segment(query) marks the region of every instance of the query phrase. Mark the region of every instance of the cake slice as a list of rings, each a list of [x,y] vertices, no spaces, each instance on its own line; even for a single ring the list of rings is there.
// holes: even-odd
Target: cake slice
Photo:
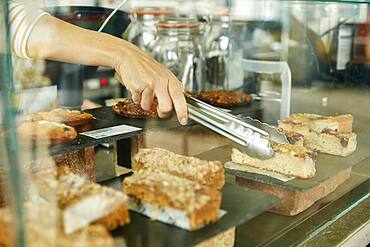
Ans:
[[[123,180],[123,188],[125,192],[130,198],[130,208],[140,212],[152,218],[174,224],[186,229],[197,229],[205,225],[218,220],[221,201],[221,193],[217,190],[213,188],[205,186],[190,180],[181,178],[161,171],[157,171],[150,169],[143,169],[138,171],[131,176]]]
[[[296,146],[289,144],[281,144],[271,143],[274,153],[272,157],[265,160],[261,160],[257,158],[254,158],[246,154],[239,151],[238,149],[234,148],[232,150],[231,158],[233,162],[242,165],[250,166],[256,168],[276,172],[284,175],[296,177],[300,178],[305,179],[313,178],[316,172],[315,166],[316,158],[317,157],[315,152],[311,152],[307,149],[303,147]]]
[[[44,170],[35,175],[37,184],[40,189],[40,195],[50,201],[56,198],[59,208],[62,210],[64,229],[67,235],[92,223],[104,225],[107,229],[112,230],[118,227],[130,223],[128,208],[127,196],[121,192],[89,181],[85,178],[72,173],[65,167],[57,171],[53,169]]]
[[[291,115],[287,119],[279,121],[279,125],[288,124],[300,124],[308,127],[317,132],[321,132],[325,129],[329,129],[335,131],[339,133],[352,133],[353,117],[351,114],[347,114],[335,116],[325,116],[316,114],[302,113],[296,113]]]
[[[222,188],[225,182],[224,171],[223,164],[219,161],[209,161],[203,160],[193,157],[179,155],[164,149],[156,148],[151,149],[140,149],[133,159],[133,170],[136,171],[142,169],[151,168],[165,172],[177,176],[195,181],[201,184],[213,187],[218,189]]]
[[[308,121],[306,125],[285,120],[280,120],[278,127],[285,131],[297,133],[304,136],[304,146],[310,149],[325,153],[342,156],[347,156],[352,153],[356,150],[357,143],[356,139],[357,135],[355,133],[341,132],[337,130],[333,130],[333,126],[329,124],[328,128],[324,128],[324,123],[321,123],[319,128],[312,129],[309,125]],[[317,130],[321,129],[321,131]]]
[[[94,119],[93,115],[88,113],[83,112],[76,110],[69,110],[67,109],[57,108],[47,112],[40,112],[28,115],[25,120],[25,121],[29,121],[34,122],[45,120],[46,121],[59,123],[63,123],[70,126],[76,126],[85,124],[89,122]]]
[[[303,147],[304,145],[304,136],[301,134],[293,131],[287,130],[280,128],[279,131],[286,136],[287,139],[290,144]]]

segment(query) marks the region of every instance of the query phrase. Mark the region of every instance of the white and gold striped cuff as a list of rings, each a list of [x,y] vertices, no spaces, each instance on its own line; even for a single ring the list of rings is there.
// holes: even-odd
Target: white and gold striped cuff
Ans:
[[[33,59],[27,55],[27,43],[30,35],[34,27],[38,21],[41,17],[49,14],[39,9],[36,9],[32,6],[28,5],[23,5],[15,3],[11,3],[9,9],[9,14],[10,32],[13,52],[18,56],[24,58],[29,59]]]

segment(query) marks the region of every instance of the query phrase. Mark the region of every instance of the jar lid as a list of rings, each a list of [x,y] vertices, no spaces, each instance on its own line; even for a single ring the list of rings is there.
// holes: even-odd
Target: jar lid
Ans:
[[[167,18],[163,20],[158,23],[158,27],[162,29],[170,28],[177,29],[198,29],[201,27],[200,23],[197,19],[193,18],[188,18],[181,17],[177,18]]]
[[[167,8],[151,7],[142,7],[144,8],[139,8],[131,10],[130,12],[134,14],[140,15],[171,15],[175,14],[175,11],[171,9]]]

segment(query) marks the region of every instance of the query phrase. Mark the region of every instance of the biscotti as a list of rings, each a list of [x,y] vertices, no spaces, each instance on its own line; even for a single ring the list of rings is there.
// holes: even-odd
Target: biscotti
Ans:
[[[203,186],[193,181],[175,176],[161,171],[157,171],[150,169],[143,169],[136,172],[131,176],[124,179],[123,184],[123,188],[125,192],[130,198],[130,208],[140,212],[152,218],[160,220],[164,217],[172,223],[183,228],[191,230],[196,229],[219,219],[219,212],[221,201],[221,193],[217,190],[207,186]]]
[[[272,146],[274,153],[272,157],[265,160],[261,160],[257,158],[254,158],[246,154],[239,151],[238,149],[234,148],[232,150],[231,158],[233,162],[238,164],[243,165],[254,167],[259,169],[271,171],[279,173],[284,175],[307,179],[314,177],[316,171],[315,164],[317,156],[315,152],[311,152],[307,149],[303,147],[295,146],[288,144],[279,144],[273,143]]]
[[[91,223],[104,225],[107,229],[112,230],[118,227],[129,223],[130,219],[128,209],[127,196],[121,192],[89,181],[85,178],[69,172],[68,168],[64,167],[58,169],[58,173],[54,170],[40,172],[35,175],[40,192],[43,197],[49,200],[56,196],[59,208],[62,209],[64,230],[67,234],[71,233]]]
[[[325,153],[343,156],[347,156],[355,151],[357,146],[356,135],[355,133],[351,133],[352,129],[353,118],[350,114],[331,117],[309,114],[294,114],[287,119],[281,120],[278,123],[278,128],[286,132],[291,132],[299,134],[304,137],[303,145],[312,150],[316,150]],[[296,144],[293,139],[288,138],[292,143]]]
[[[299,124],[306,126],[315,131],[321,132],[325,129],[329,129],[341,133],[352,133],[353,117],[351,114],[347,114],[335,116],[325,116],[316,114],[302,113],[296,113],[291,115],[286,119],[279,122],[279,125],[284,123]]]
[[[57,108],[47,112],[40,112],[32,114],[26,116],[25,121],[37,122],[40,121],[44,120],[46,121],[59,123],[63,123],[70,126],[76,126],[85,124],[89,122],[94,119],[93,115],[88,113],[77,111],[79,110],[71,110],[59,108]]]
[[[150,168],[163,171],[173,175],[192,180],[204,185],[210,186],[219,189],[223,187],[225,180],[223,164],[219,161],[209,161],[203,160],[193,157],[179,155],[164,149],[156,148],[151,149],[140,149],[133,159],[133,170],[136,171],[141,169]]]
[[[17,128],[17,132],[19,136],[22,140],[31,141],[35,141],[43,143],[57,143],[74,140],[77,136],[77,132],[74,128],[61,123],[51,122],[42,120],[44,121],[30,122],[24,122]]]

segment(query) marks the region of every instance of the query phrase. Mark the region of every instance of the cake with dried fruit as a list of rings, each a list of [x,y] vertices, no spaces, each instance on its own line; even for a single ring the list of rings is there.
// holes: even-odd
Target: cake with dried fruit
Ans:
[[[219,161],[208,161],[189,156],[179,155],[164,149],[156,148],[150,149],[140,149],[133,159],[133,171],[150,168],[163,171],[173,175],[195,181],[201,184],[213,187],[219,189],[223,187],[225,180],[223,164]]]
[[[308,120],[306,114],[295,114],[295,116],[282,120],[278,121],[278,127],[284,131],[293,132],[302,135],[304,138],[303,144],[307,148],[325,153],[343,156],[347,156],[356,150],[357,142],[357,135],[347,131],[352,130],[352,117],[348,117],[351,115],[344,115],[336,117],[327,117],[319,118],[318,115],[313,115],[315,116],[314,120]],[[298,118],[301,121],[297,121]]]
[[[123,188],[125,192],[130,198],[130,208],[134,208],[135,211],[139,211],[152,218],[161,220],[164,217],[172,222],[171,223],[186,229],[197,229],[205,225],[218,220],[221,201],[221,193],[217,190],[208,186],[204,186],[196,182],[169,174],[161,171],[157,171],[150,169],[143,169],[136,172],[131,176],[124,179],[123,184]]]
[[[286,123],[289,124],[300,124],[306,126],[315,131],[321,132],[325,129],[329,129],[335,131],[339,133],[352,133],[353,117],[351,114],[347,114],[335,116],[327,116],[315,114],[305,113],[296,113],[290,115],[287,119],[279,121],[281,122],[281,125]]]
[[[287,176],[291,176],[300,178],[305,179],[314,178],[316,171],[315,164],[317,156],[316,152],[312,152],[307,149],[303,147],[296,146],[289,144],[283,144],[271,143],[274,152],[272,157],[268,159],[263,160],[256,158],[250,156],[246,154],[239,151],[238,149],[234,148],[232,150],[231,158],[233,162],[242,165],[250,166],[256,168],[276,172]]]

